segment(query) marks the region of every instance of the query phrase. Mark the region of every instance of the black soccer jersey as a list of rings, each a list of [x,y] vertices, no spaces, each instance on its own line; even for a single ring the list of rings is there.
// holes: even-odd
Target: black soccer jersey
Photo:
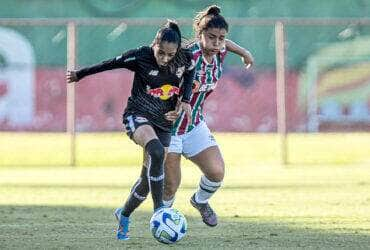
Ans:
[[[189,102],[191,97],[192,85],[194,74],[194,67],[192,59],[192,55],[190,51],[185,51],[186,59],[184,63],[178,64],[172,73],[168,68],[159,67],[156,62],[152,48],[147,46],[143,46],[129,51],[117,57],[93,66],[82,69],[76,72],[79,80],[88,75],[108,70],[120,68],[126,68],[135,72],[133,84],[130,97],[129,97],[125,113],[130,113],[142,116],[148,119],[154,125],[166,131],[170,131],[173,122],[166,120],[164,114],[172,110],[174,110],[180,93],[182,94],[182,101]]]

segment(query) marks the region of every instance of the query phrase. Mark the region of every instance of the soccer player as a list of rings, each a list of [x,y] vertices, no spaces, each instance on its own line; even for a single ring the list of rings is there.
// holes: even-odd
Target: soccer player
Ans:
[[[122,240],[129,240],[129,216],[145,199],[150,191],[151,193],[155,211],[163,207],[163,183],[164,175],[163,164],[168,146],[171,138],[171,130],[176,113],[184,111],[189,120],[191,116],[190,100],[194,69],[191,50],[181,48],[181,34],[179,28],[175,22],[169,20],[157,33],[151,46],[144,46],[130,50],[117,57],[93,66],[84,68],[77,71],[67,71],[67,82],[76,82],[89,75],[108,70],[120,68],[125,68],[134,72],[134,79],[130,97],[123,115],[123,123],[129,137],[144,149],[144,160],[141,174],[132,188],[129,196],[123,207],[117,208],[114,214],[118,220],[117,239]],[[178,110],[174,109],[179,101]]]
[[[218,146],[205,122],[203,111],[203,106],[206,99],[213,91],[216,87],[222,73],[222,66],[227,50],[240,55],[247,68],[252,65],[254,60],[250,52],[231,41],[226,39],[228,31],[228,24],[222,15],[220,15],[220,8],[214,5],[207,8],[196,15],[193,26],[196,36],[195,42],[190,45],[195,63],[195,76],[190,104],[192,109],[192,118],[190,119],[183,112],[178,118],[174,124],[169,150],[165,163],[165,180],[164,203],[168,207],[172,206],[175,198],[175,194],[180,184],[181,178],[180,164],[182,155],[189,159],[198,166],[203,173],[201,177],[198,189],[193,195],[190,200],[191,204],[199,211],[205,224],[209,226],[217,226],[217,217],[215,212],[210,206],[208,202],[211,197],[221,186],[224,176],[224,161]]]

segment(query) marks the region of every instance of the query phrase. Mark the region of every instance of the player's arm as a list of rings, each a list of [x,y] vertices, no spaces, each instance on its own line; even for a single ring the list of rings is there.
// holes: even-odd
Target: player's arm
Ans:
[[[246,49],[240,46],[234,42],[226,38],[225,43],[227,51],[229,51],[236,54],[240,56],[242,60],[246,67],[247,68],[248,68],[253,65],[254,61],[254,59],[251,53]]]
[[[89,75],[90,75],[105,71],[120,68],[126,68],[135,71],[136,67],[137,67],[136,62],[136,50],[131,50],[115,58],[101,62],[101,63],[88,67],[83,68],[79,70],[68,70],[66,75],[67,81],[68,82],[76,82]]]
[[[182,91],[182,96],[181,101],[186,103],[190,103],[192,92],[192,86],[194,79],[195,72],[195,68],[194,66],[190,66],[193,67],[185,71],[183,76]]]
[[[183,76],[182,90],[182,94],[181,101],[178,108],[177,113],[180,114],[183,110],[186,113],[188,120],[191,120],[191,107],[190,103],[192,92],[192,85],[194,80],[195,70],[195,63],[193,59],[192,61],[192,54],[189,54],[189,65],[186,66],[186,69]]]

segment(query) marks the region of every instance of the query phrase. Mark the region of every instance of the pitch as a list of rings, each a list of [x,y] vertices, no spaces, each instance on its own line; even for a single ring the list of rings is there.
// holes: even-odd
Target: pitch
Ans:
[[[212,229],[203,224],[198,214],[189,203],[189,199],[197,183],[199,171],[195,167],[187,166],[183,168],[183,182],[174,206],[184,213],[188,221],[188,235],[181,241],[175,244],[176,249],[225,249],[288,248],[309,247],[317,249],[340,248],[367,248],[370,244],[370,172],[367,165],[326,166],[322,165],[286,167],[267,164],[263,165],[227,165],[225,185],[211,202],[219,215],[219,225]],[[114,208],[128,195],[129,189],[138,172],[134,166],[109,167],[40,167],[0,167],[0,244],[3,249],[27,249],[31,248],[48,249],[56,248],[89,249],[115,249],[125,247],[135,249],[139,248],[162,249],[163,245],[155,241],[149,230],[149,222],[151,215],[151,203],[148,199],[132,216],[131,240],[125,242],[116,241],[113,231],[116,227],[116,222],[112,215]]]

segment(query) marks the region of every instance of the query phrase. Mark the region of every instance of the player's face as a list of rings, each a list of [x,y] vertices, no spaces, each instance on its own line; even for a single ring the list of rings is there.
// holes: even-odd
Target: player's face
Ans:
[[[170,61],[175,57],[177,50],[178,47],[176,43],[162,42],[154,45],[153,48],[155,58],[158,65],[162,67],[167,66]]]
[[[225,40],[227,33],[226,29],[213,28],[209,28],[201,33],[200,37],[200,41],[202,48],[207,54],[212,55],[219,53],[221,49],[225,44]]]

